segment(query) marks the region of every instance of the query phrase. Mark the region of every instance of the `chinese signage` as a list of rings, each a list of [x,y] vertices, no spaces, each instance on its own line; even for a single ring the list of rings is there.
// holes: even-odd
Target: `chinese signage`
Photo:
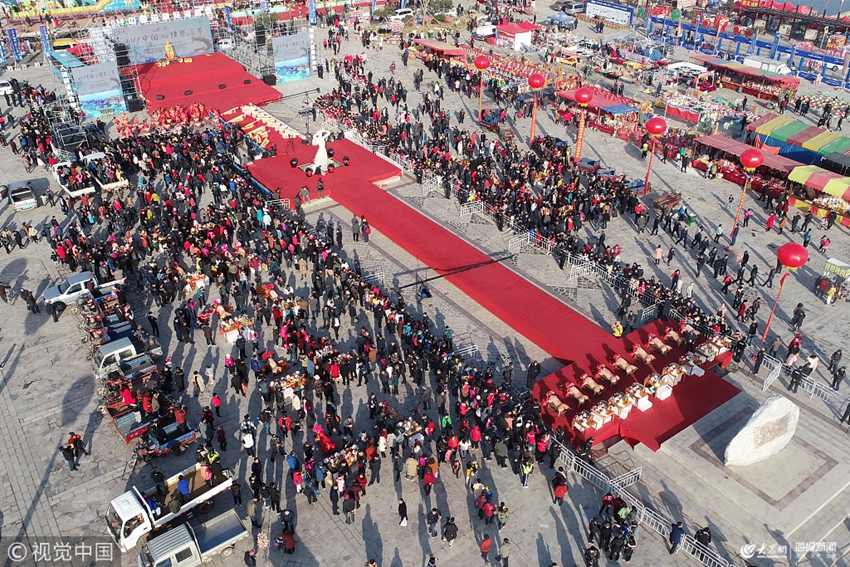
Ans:
[[[231,6],[225,6],[225,18],[227,25],[232,27],[234,25],[233,22],[233,15]]]
[[[611,3],[600,0],[588,0],[586,4],[585,15],[590,18],[601,18],[611,23],[623,25],[632,25],[634,16],[634,8]]]
[[[46,25],[39,25],[39,33],[41,41],[42,47],[42,52],[45,56],[52,51],[52,49],[48,30]]]
[[[7,35],[10,48],[14,57],[17,61],[21,61],[22,57],[21,50],[16,28],[7,28]]]
[[[116,114],[127,110],[123,91],[121,85],[117,62],[105,62],[100,64],[70,69],[77,96],[80,102],[80,108],[87,118],[94,118]]]
[[[84,95],[101,92],[116,90],[121,90],[121,85],[117,65],[115,62],[107,62],[94,65],[72,68],[71,72],[76,91],[78,95]]]
[[[292,35],[274,37],[272,43],[277,81],[281,83],[310,77],[309,41],[306,32]]]
[[[108,32],[112,39],[127,46],[131,64],[135,65],[165,60],[166,44],[170,44],[177,58],[190,57],[214,52],[212,36],[209,20],[203,17],[145,24],[134,26],[122,26],[109,28]]]
[[[308,0],[308,15],[309,21],[311,25],[317,25],[317,15],[316,0]]]

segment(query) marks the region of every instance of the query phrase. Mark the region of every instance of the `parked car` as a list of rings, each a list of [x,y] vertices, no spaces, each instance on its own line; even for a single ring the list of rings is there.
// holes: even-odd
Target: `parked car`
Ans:
[[[474,39],[479,41],[483,41],[487,39],[496,35],[496,26],[491,24],[479,25],[473,32],[472,35]]]
[[[6,80],[0,80],[0,96],[8,94],[9,95],[13,94],[14,90],[10,82]]]
[[[408,8],[404,8],[396,10],[393,14],[388,17],[388,20],[392,21],[399,20],[404,20],[408,18],[413,16],[413,10]]]
[[[30,210],[36,208],[38,204],[35,194],[30,181],[16,181],[7,186],[3,186],[2,192],[7,195],[9,202],[16,211],[21,211]]]
[[[583,1],[571,0],[557,0],[552,6],[553,9],[558,10],[566,14],[574,16],[585,13],[585,4]]]

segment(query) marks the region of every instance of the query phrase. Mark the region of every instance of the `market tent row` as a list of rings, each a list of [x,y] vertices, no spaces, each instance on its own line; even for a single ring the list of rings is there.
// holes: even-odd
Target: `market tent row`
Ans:
[[[850,138],[840,134],[809,125],[790,117],[780,116],[770,113],[749,124],[747,129],[756,133],[756,146],[773,153],[777,153],[805,164],[818,165],[824,155],[835,153],[850,155]]]
[[[788,176],[788,180],[794,182],[798,183],[815,190],[832,196],[839,197],[846,201],[850,202],[850,178],[838,174],[813,165],[807,165],[795,168]]]
[[[461,56],[466,57],[466,51],[445,42],[431,39],[414,39],[414,43],[430,50],[438,55],[450,57],[457,57]]]
[[[728,137],[718,134],[697,138],[695,141],[700,144],[710,147],[715,148],[738,157],[745,151],[752,148],[752,146],[736,141]],[[787,158],[782,156],[765,153],[763,166],[775,170],[789,173],[803,165],[799,162]]]
[[[800,78],[776,73],[742,64],[735,61],[730,61],[705,55],[695,55],[690,58],[699,61],[710,69],[723,73],[743,75],[749,77],[780,85],[784,88],[795,92],[799,86],[800,82]]]
[[[588,86],[587,88],[592,92],[593,97],[587,106],[589,110],[596,112],[601,109],[609,113],[609,108],[617,106],[627,106],[631,108],[631,112],[637,112],[637,108],[631,107],[633,100],[621,96],[615,95],[609,91],[598,87]],[[557,95],[568,100],[575,101],[575,94],[579,89],[573,89],[565,91],[557,91]],[[620,112],[620,114],[624,114],[628,112]]]

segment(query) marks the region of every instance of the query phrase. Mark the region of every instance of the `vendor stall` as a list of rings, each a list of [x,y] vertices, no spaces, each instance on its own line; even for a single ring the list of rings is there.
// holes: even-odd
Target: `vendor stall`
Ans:
[[[838,260],[831,257],[825,264],[823,272],[823,275],[827,277],[834,277],[843,278],[843,285],[850,285],[850,264]]]
[[[746,65],[736,62],[704,55],[698,55],[690,57],[716,72],[718,88],[725,88],[766,100],[776,101],[787,94],[796,92],[800,83],[800,78],[780,74]]]
[[[850,184],[850,178],[838,174],[812,165],[796,167],[788,176],[789,181],[799,184],[808,189],[805,193],[806,199],[795,198],[792,205],[801,208],[807,208],[820,217],[825,217],[831,210],[842,216],[835,221],[846,226],[850,226]],[[808,207],[801,206],[800,200],[806,200]]]
[[[423,51],[419,52],[420,56],[438,56],[452,58],[466,57],[466,50],[457,48],[450,44],[441,41],[430,39],[414,39],[413,43],[421,47]]]
[[[510,23],[502,25],[496,26],[496,45],[502,47],[517,51],[522,49],[524,46],[532,46],[532,31],[519,24]]]

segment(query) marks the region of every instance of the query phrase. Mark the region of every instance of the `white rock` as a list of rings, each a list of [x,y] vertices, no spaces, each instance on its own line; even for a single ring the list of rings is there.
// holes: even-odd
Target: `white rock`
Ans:
[[[724,463],[728,466],[746,466],[766,459],[778,453],[788,445],[794,435],[799,418],[800,411],[798,406],[788,399],[780,394],[773,394],[756,410],[742,430],[733,438],[725,450]]]

